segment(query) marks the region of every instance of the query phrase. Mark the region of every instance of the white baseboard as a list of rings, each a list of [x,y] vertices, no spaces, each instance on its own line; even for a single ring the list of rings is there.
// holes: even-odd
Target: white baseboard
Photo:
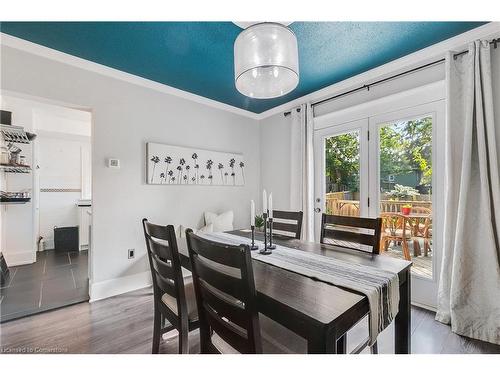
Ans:
[[[8,250],[4,250],[3,253],[6,262],[9,267],[22,265],[31,264],[36,261],[36,252],[32,250],[17,252],[19,251],[13,252],[9,252]]]
[[[103,299],[148,287],[152,285],[151,275],[150,271],[144,272],[127,276],[98,282],[91,282],[89,286],[89,292],[90,298],[89,302],[94,302]]]
[[[433,312],[437,312],[437,311],[436,307],[414,302],[411,302],[411,305],[425,309]]]

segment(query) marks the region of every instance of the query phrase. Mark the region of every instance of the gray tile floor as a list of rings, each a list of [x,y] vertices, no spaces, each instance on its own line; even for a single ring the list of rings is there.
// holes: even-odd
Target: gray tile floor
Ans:
[[[88,256],[87,251],[75,252],[57,252],[52,249],[37,253],[37,261],[32,264],[14,267],[10,267],[10,277],[6,284],[0,288],[0,323],[48,310],[88,300]]]

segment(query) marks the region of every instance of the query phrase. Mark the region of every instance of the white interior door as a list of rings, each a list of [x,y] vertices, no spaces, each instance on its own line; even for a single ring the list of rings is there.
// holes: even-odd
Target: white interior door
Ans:
[[[437,305],[437,293],[439,273],[441,264],[443,196],[444,124],[444,100],[434,102],[424,104],[369,118],[370,141],[369,148],[370,161],[369,170],[370,199],[373,203],[369,210],[372,217],[382,216],[385,224],[384,234],[390,236],[395,235],[394,240],[386,241],[387,248],[382,252],[385,256],[402,257],[406,249],[406,258],[412,261],[412,302],[433,308]]]
[[[315,131],[314,135],[315,165],[315,240],[319,241],[322,213],[355,216],[368,216],[368,118],[350,122],[337,124]],[[341,156],[334,154],[339,148],[344,151]],[[338,162],[340,156],[343,163]]]

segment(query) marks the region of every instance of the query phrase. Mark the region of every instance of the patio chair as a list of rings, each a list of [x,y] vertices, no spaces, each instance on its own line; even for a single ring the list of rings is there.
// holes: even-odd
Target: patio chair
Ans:
[[[407,216],[397,213],[382,213],[380,216],[382,220],[382,225],[381,246],[380,244],[381,251],[387,251],[390,242],[401,243],[404,258],[407,260],[411,260],[408,244],[408,242],[412,237],[411,228],[409,225]]]
[[[430,241],[432,240],[432,211],[430,208],[417,206],[411,209],[412,214],[421,214],[426,216],[419,218],[414,218],[411,220],[412,232],[414,248],[414,252],[420,254],[420,246],[419,239],[423,239],[424,249],[424,256],[428,256],[429,251],[431,251]]]
[[[360,215],[359,206],[359,202],[355,203],[349,202],[341,202],[339,205],[339,211],[337,215],[340,216],[359,217]]]

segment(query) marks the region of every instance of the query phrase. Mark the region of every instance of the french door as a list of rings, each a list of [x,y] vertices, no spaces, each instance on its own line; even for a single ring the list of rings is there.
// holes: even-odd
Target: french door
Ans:
[[[412,302],[431,308],[436,307],[438,278],[440,269],[442,237],[442,211],[444,142],[443,138],[444,120],[444,103],[442,100],[339,124],[333,122],[326,127],[315,131],[315,220],[316,236],[319,241],[321,213],[349,216],[383,217],[382,255],[412,261]]]
[[[349,216],[369,216],[368,195],[369,191],[368,178],[368,118],[334,125],[330,127],[315,131],[314,139],[315,161],[315,240],[320,241],[321,213],[334,214]]]

